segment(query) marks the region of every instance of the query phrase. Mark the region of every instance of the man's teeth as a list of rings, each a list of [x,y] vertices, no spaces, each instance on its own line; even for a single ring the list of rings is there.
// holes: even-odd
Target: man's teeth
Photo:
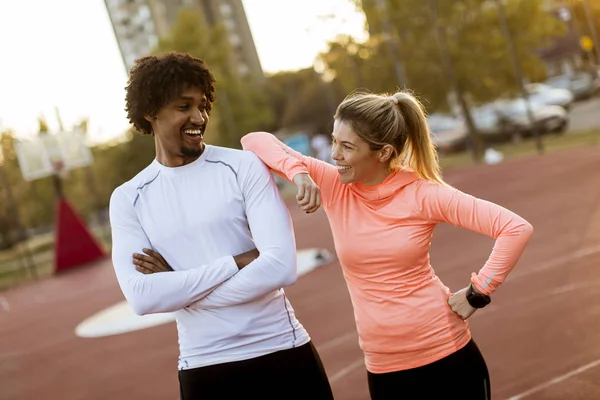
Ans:
[[[198,135],[202,135],[202,130],[185,130],[184,133],[189,135],[193,135],[197,136]]]
[[[352,167],[346,166],[337,166],[337,169],[340,170],[347,170],[351,168]]]

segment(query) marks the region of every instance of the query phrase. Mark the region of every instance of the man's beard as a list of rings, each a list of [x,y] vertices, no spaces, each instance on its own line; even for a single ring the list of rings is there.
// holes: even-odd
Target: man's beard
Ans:
[[[199,157],[203,152],[205,148],[205,146],[203,142],[201,142],[199,146],[195,147],[182,146],[180,150],[182,155],[186,157]]]

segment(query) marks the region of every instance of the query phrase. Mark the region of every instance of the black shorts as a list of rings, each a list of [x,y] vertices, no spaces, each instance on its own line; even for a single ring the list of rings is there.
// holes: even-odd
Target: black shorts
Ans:
[[[277,400],[285,399],[294,400],[332,400],[333,396],[326,374],[319,356],[311,341],[310,342],[302,346],[247,360],[226,363],[179,371],[180,392],[181,400],[222,400],[242,398],[248,399]]]

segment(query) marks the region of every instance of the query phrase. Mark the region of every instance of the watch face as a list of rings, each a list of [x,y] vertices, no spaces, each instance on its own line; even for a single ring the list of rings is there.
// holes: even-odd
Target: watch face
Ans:
[[[481,308],[485,306],[490,302],[488,297],[484,295],[479,295],[475,293],[471,293],[467,298],[468,301],[471,306],[477,308]]]
[[[474,296],[471,298],[471,302],[474,308],[475,306],[476,308],[485,306],[487,303],[486,299],[479,296]]]

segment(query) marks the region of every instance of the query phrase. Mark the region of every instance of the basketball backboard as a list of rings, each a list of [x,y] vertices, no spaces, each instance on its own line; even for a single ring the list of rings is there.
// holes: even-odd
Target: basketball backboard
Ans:
[[[54,134],[48,133],[39,135],[32,139],[20,141],[15,144],[15,148],[21,171],[25,180],[30,181],[38,179],[73,169],[90,165],[92,161],[92,155],[90,149],[85,143],[84,134],[79,130],[65,131]]]

